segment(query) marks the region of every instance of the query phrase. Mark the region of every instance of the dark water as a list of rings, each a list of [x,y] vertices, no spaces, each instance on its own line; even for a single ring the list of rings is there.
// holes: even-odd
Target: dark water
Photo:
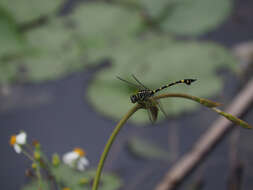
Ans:
[[[30,164],[23,155],[16,154],[8,144],[10,135],[16,133],[21,129],[25,130],[28,134],[28,139],[38,139],[43,146],[47,154],[50,155],[55,152],[62,154],[77,146],[85,148],[92,166],[96,167],[101,152],[116,122],[105,118],[93,110],[87,101],[84,100],[84,95],[88,85],[95,72],[91,70],[76,74],[55,82],[51,82],[37,85],[21,85],[12,87],[11,97],[1,99],[0,118],[0,148],[1,152],[0,175],[0,185],[1,189],[10,190],[16,190],[23,186],[27,180],[24,175],[24,171]],[[124,142],[128,138],[135,135],[139,135],[145,137],[150,137],[163,147],[168,149],[168,142],[169,126],[174,125],[179,135],[179,157],[190,150],[193,144],[199,137],[218,116],[205,108],[202,108],[191,114],[186,114],[175,120],[163,122],[157,127],[151,127],[139,128],[128,123],[121,132],[106,163],[105,169],[117,172],[124,180],[125,185],[121,189],[141,189],[146,190],[153,189],[158,182],[171,165],[165,163],[154,161],[148,161],[137,159],[130,155],[126,149]],[[204,36],[203,39],[208,39],[216,41],[230,47],[237,43],[253,39],[253,4],[251,0],[237,1],[233,16],[225,23],[215,31]],[[188,186],[196,176],[201,175],[205,181],[205,190],[222,189],[226,189],[229,172],[228,139],[224,139],[222,143],[218,146],[202,166],[184,184],[182,189],[189,189]],[[224,92],[217,96],[217,100],[224,102],[229,102],[238,91],[241,85],[229,73],[225,73],[225,87]],[[242,158],[246,166],[244,182],[244,189],[252,189],[253,169],[251,164],[248,160],[249,154]],[[251,109],[244,117],[249,123],[253,124],[253,110]],[[249,135],[250,131],[242,131],[242,135]],[[248,141],[246,146],[251,146],[253,142]]]

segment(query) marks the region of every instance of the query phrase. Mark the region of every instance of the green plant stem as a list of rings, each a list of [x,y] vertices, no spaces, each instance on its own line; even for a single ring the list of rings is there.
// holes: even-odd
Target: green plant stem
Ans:
[[[133,107],[133,108],[129,110],[125,116],[121,119],[113,131],[109,139],[108,140],[103,152],[100,159],[96,173],[93,184],[92,189],[93,190],[97,190],[99,183],[99,182],[101,175],[102,170],[106,159],[110,149],[117,135],[126,122],[137,110],[141,108],[141,105],[137,104]]]
[[[39,190],[42,190],[42,177],[41,176],[39,163],[37,163],[36,172],[36,173],[38,180],[38,186]]]
[[[38,180],[38,186],[39,190],[41,190],[42,186],[42,182],[40,170],[40,166],[38,162],[33,158],[34,157],[30,155],[27,151],[22,148],[22,153],[26,156],[33,162],[37,164],[36,169],[35,169]]]
[[[34,162],[35,162],[35,161],[32,155],[30,155],[27,151],[22,148],[22,153],[29,159]]]
[[[177,97],[184,98],[188,99],[193,100],[205,106],[210,108],[211,109],[229,120],[235,124],[236,124],[247,129],[252,129],[253,127],[246,122],[230,114],[220,110],[221,109],[216,108],[216,107],[221,105],[220,103],[214,102],[210,100],[193,96],[186,94],[160,94],[162,95],[155,96],[154,99],[157,99],[171,97]]]
[[[171,93],[167,94],[163,94],[153,97],[155,99],[167,98],[170,97],[183,98],[195,101],[207,107],[211,108],[216,107],[221,105],[220,103],[214,102],[210,100],[202,98],[201,98],[194,96],[186,94],[176,93]]]
[[[222,111],[216,108],[211,108],[211,109],[221,115],[229,120],[235,124],[236,124],[243,127],[247,129],[252,129],[252,126],[250,125],[246,122],[228,113]]]

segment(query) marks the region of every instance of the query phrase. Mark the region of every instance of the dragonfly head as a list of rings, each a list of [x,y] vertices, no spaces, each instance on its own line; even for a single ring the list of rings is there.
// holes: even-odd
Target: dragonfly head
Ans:
[[[130,98],[132,103],[136,103],[138,99],[137,95],[134,95],[130,96]]]

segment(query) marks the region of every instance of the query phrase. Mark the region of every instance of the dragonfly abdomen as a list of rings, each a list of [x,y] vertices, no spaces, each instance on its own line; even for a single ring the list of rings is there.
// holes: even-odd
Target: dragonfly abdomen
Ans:
[[[189,85],[193,82],[197,80],[195,79],[183,79],[185,80],[181,80],[168,84],[169,85],[165,85],[155,90],[153,90],[153,94],[158,92],[166,88],[177,84],[184,83],[188,85]]]

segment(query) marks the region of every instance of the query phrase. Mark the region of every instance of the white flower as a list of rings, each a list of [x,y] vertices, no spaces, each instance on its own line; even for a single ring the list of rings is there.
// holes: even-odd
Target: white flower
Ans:
[[[73,168],[75,168],[81,171],[84,171],[87,166],[89,165],[89,161],[88,160],[85,156],[85,153],[83,149],[79,148],[75,148],[73,151],[65,153],[63,156],[63,162]]]
[[[13,146],[15,151],[18,153],[21,153],[22,151],[22,146],[27,143],[26,142],[27,134],[24,132],[20,132],[19,134],[11,136],[10,141],[11,146]]]

